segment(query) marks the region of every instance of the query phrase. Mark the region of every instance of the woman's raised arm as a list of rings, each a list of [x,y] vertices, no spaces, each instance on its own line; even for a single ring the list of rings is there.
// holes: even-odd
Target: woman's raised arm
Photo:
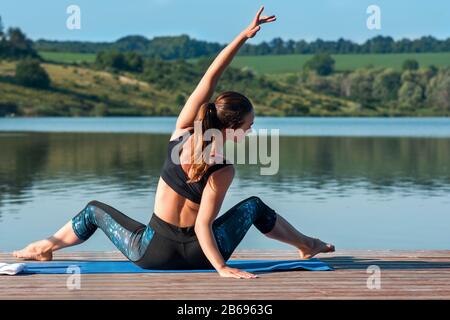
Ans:
[[[239,49],[247,39],[254,37],[260,29],[260,25],[264,23],[275,21],[276,19],[275,15],[269,16],[260,16],[265,7],[262,6],[257,13],[255,17],[248,27],[243,31],[229,44],[221,51],[207,70],[195,89],[186,102],[178,117],[176,124],[176,129],[183,129],[192,127],[198,111],[201,105],[210,101],[218,81],[220,77]]]

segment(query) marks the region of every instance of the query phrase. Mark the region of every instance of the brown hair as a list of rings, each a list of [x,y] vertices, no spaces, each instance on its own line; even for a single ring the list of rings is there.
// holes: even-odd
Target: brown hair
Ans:
[[[201,121],[202,133],[193,135],[196,137],[192,145],[191,160],[192,164],[188,174],[189,178],[188,182],[196,182],[205,174],[208,168],[208,164],[204,161],[203,154],[205,148],[214,140],[208,141],[203,140],[203,134],[206,130],[214,128],[220,130],[228,128],[236,129],[242,126],[244,122],[244,117],[253,110],[252,104],[248,98],[237,92],[231,91],[227,91],[218,95],[214,102],[205,103],[200,108],[197,114],[196,121]]]

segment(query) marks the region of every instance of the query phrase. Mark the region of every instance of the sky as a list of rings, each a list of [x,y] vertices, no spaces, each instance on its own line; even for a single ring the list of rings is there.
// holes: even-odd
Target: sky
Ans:
[[[250,23],[260,5],[264,5],[266,15],[276,14],[277,18],[276,22],[262,26],[262,30],[248,42],[256,44],[276,38],[311,41],[320,38],[324,40],[335,40],[341,37],[360,43],[376,35],[389,35],[395,39],[404,38],[417,38],[428,34],[440,39],[450,37],[450,0],[307,0],[266,0],[262,1],[250,0],[136,0],[41,0],[37,1],[23,0],[0,0],[0,13],[5,27],[18,26],[32,39],[99,41],[114,41],[121,37],[129,35],[142,35],[148,37],[186,34],[196,39],[224,43],[229,42]],[[381,30],[368,30],[366,23],[369,15],[366,11],[369,5],[378,5],[381,11]],[[66,11],[70,5],[78,5],[81,11],[81,30],[70,30],[65,26],[69,15]]]

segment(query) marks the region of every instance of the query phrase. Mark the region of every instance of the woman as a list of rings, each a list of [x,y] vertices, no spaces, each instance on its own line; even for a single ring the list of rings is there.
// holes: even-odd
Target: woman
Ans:
[[[167,157],[162,169],[156,192],[154,211],[148,225],[137,222],[111,207],[98,201],[90,201],[87,206],[50,238],[32,243],[22,250],[14,252],[15,257],[36,260],[51,260],[53,251],[85,242],[99,227],[126,257],[140,267],[151,269],[190,269],[215,268],[221,277],[256,278],[254,274],[227,266],[227,261],[252,224],[266,236],[296,246],[301,258],[308,259],[319,253],[334,251],[334,246],[303,235],[259,198],[254,196],[241,201],[215,220],[234,175],[234,166],[226,161],[205,161],[204,155],[207,149],[209,158],[221,159],[220,146],[194,134],[193,125],[200,124],[201,130],[216,129],[227,139],[226,129],[241,129],[245,134],[249,131],[254,119],[253,105],[245,96],[235,92],[224,92],[217,97],[214,103],[209,102],[219,78],[243,43],[258,32],[261,24],[276,21],[275,16],[261,16],[264,7],[261,7],[251,24],[223,49],[208,69],[181,111],[176,123],[176,127],[168,143]],[[242,139],[244,135],[232,137],[234,141]]]

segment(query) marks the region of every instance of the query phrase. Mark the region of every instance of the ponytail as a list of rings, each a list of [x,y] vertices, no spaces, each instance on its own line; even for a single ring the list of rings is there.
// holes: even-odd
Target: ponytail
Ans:
[[[191,143],[191,167],[188,174],[188,183],[199,181],[208,168],[204,155],[206,147],[210,145],[215,139],[213,134],[211,141],[203,141],[203,134],[209,129],[216,129],[221,130],[225,128],[237,129],[244,123],[244,117],[254,109],[249,99],[240,93],[232,91],[225,91],[218,95],[214,102],[205,103],[200,106],[194,124],[194,143]]]
[[[197,116],[196,121],[201,121],[201,132],[196,132],[194,129],[194,143],[190,145],[192,146],[191,159],[191,167],[189,171],[188,177],[189,177],[188,183],[197,182],[206,172],[208,168],[208,164],[204,160],[203,154],[205,149],[213,141],[205,141],[203,138],[203,134],[209,129],[215,128],[220,130],[223,126],[221,122],[217,116],[217,110],[216,106],[214,102],[210,102],[202,105],[199,110]]]

